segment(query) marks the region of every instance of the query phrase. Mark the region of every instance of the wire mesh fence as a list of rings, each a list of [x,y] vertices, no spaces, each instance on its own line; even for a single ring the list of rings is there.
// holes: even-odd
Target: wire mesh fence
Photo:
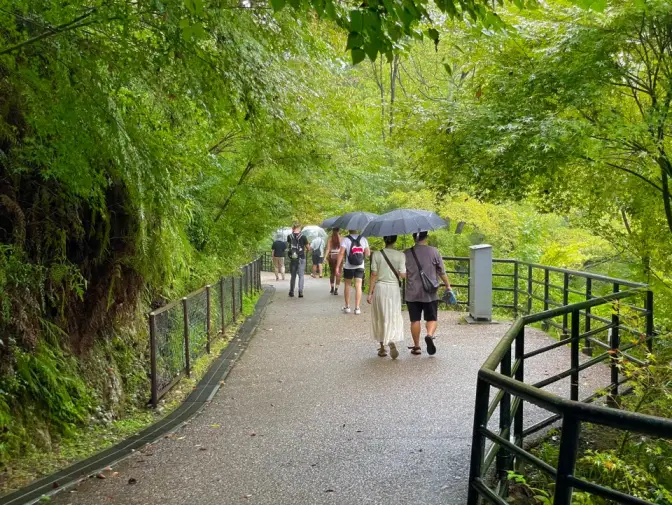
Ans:
[[[151,404],[156,407],[161,397],[167,393],[183,374],[190,375],[192,363],[211,350],[211,343],[225,333],[226,329],[243,315],[244,297],[251,296],[261,289],[261,274],[264,259],[260,258],[240,268],[240,275],[221,278],[217,283],[202,288],[149,314],[151,371]]]
[[[174,380],[178,378],[186,367],[183,312],[182,307],[178,302],[173,302],[155,314],[150,316],[150,328],[153,335],[153,357],[152,388],[156,390],[159,396],[165,393],[172,385]]]
[[[207,322],[208,304],[206,289],[202,289],[183,300],[188,317],[186,322],[188,330],[189,363],[193,363],[197,359],[209,349],[209,341],[211,336],[208,332],[209,326]]]

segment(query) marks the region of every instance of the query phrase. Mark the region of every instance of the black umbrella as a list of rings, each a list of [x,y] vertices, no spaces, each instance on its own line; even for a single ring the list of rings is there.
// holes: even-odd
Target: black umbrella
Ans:
[[[340,216],[330,227],[348,230],[361,230],[373,219],[377,217],[376,214],[365,212],[351,212]]]
[[[440,228],[447,227],[447,223],[434,212],[422,210],[404,209],[398,209],[377,217],[369,222],[369,223],[362,232],[362,236],[376,236],[380,237],[392,235],[401,235],[419,232],[435,230]]]
[[[336,216],[324,220],[321,224],[320,227],[327,229],[333,228],[333,223],[337,220],[338,220],[340,216]]]

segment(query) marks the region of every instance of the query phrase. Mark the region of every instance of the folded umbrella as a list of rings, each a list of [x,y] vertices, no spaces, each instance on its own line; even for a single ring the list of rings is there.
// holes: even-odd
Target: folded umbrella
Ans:
[[[337,228],[347,230],[361,230],[373,219],[378,216],[376,214],[365,212],[350,212],[341,216],[332,224],[332,228]]]
[[[435,230],[440,228],[447,227],[447,223],[435,213],[430,211],[409,209],[398,209],[372,219],[362,231],[362,236],[375,236],[380,237],[394,235],[401,235],[421,232]]]

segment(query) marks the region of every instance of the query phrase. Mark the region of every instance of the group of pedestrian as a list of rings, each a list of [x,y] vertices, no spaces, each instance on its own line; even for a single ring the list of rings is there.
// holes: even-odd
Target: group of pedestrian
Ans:
[[[342,277],[345,287],[343,313],[351,313],[351,286],[355,288],[354,315],[361,315],[362,286],[365,275],[365,259],[371,256],[371,275],[367,300],[372,309],[372,336],[379,346],[377,355],[384,357],[389,354],[394,360],[400,355],[396,345],[404,341],[401,295],[402,279],[406,279],[405,299],[411,324],[412,346],[407,347],[413,356],[422,354],[420,340],[423,318],[425,322],[426,334],[424,338],[427,354],[436,354],[435,335],[437,327],[440,280],[448,293],[451,288],[439,250],[427,244],[428,232],[413,233],[414,245],[404,252],[396,250],[397,235],[383,237],[385,248],[372,254],[367,239],[356,230],[348,230],[348,234],[342,238],[338,228],[333,229],[331,236],[326,240],[319,236],[310,243],[302,233],[300,223],[295,222],[286,241],[276,240],[272,247],[276,280],[285,273],[284,264],[285,250],[290,261],[290,283],[289,296],[293,298],[298,276],[298,297],[303,297],[306,254],[311,251],[313,255],[312,277],[322,277],[322,266],[326,254],[330,269],[330,294],[337,295]]]

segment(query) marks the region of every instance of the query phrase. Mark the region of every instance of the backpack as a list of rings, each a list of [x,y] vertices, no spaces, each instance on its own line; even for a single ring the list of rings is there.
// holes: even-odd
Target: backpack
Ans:
[[[290,248],[288,254],[289,258],[293,260],[299,259],[303,253],[304,249],[301,243],[302,234],[300,233],[297,235],[293,233],[290,236]]]
[[[360,245],[361,235],[356,239],[350,235],[346,238],[349,238],[351,242],[347,257],[347,261],[351,266],[356,267],[363,265],[364,261],[364,248]]]

